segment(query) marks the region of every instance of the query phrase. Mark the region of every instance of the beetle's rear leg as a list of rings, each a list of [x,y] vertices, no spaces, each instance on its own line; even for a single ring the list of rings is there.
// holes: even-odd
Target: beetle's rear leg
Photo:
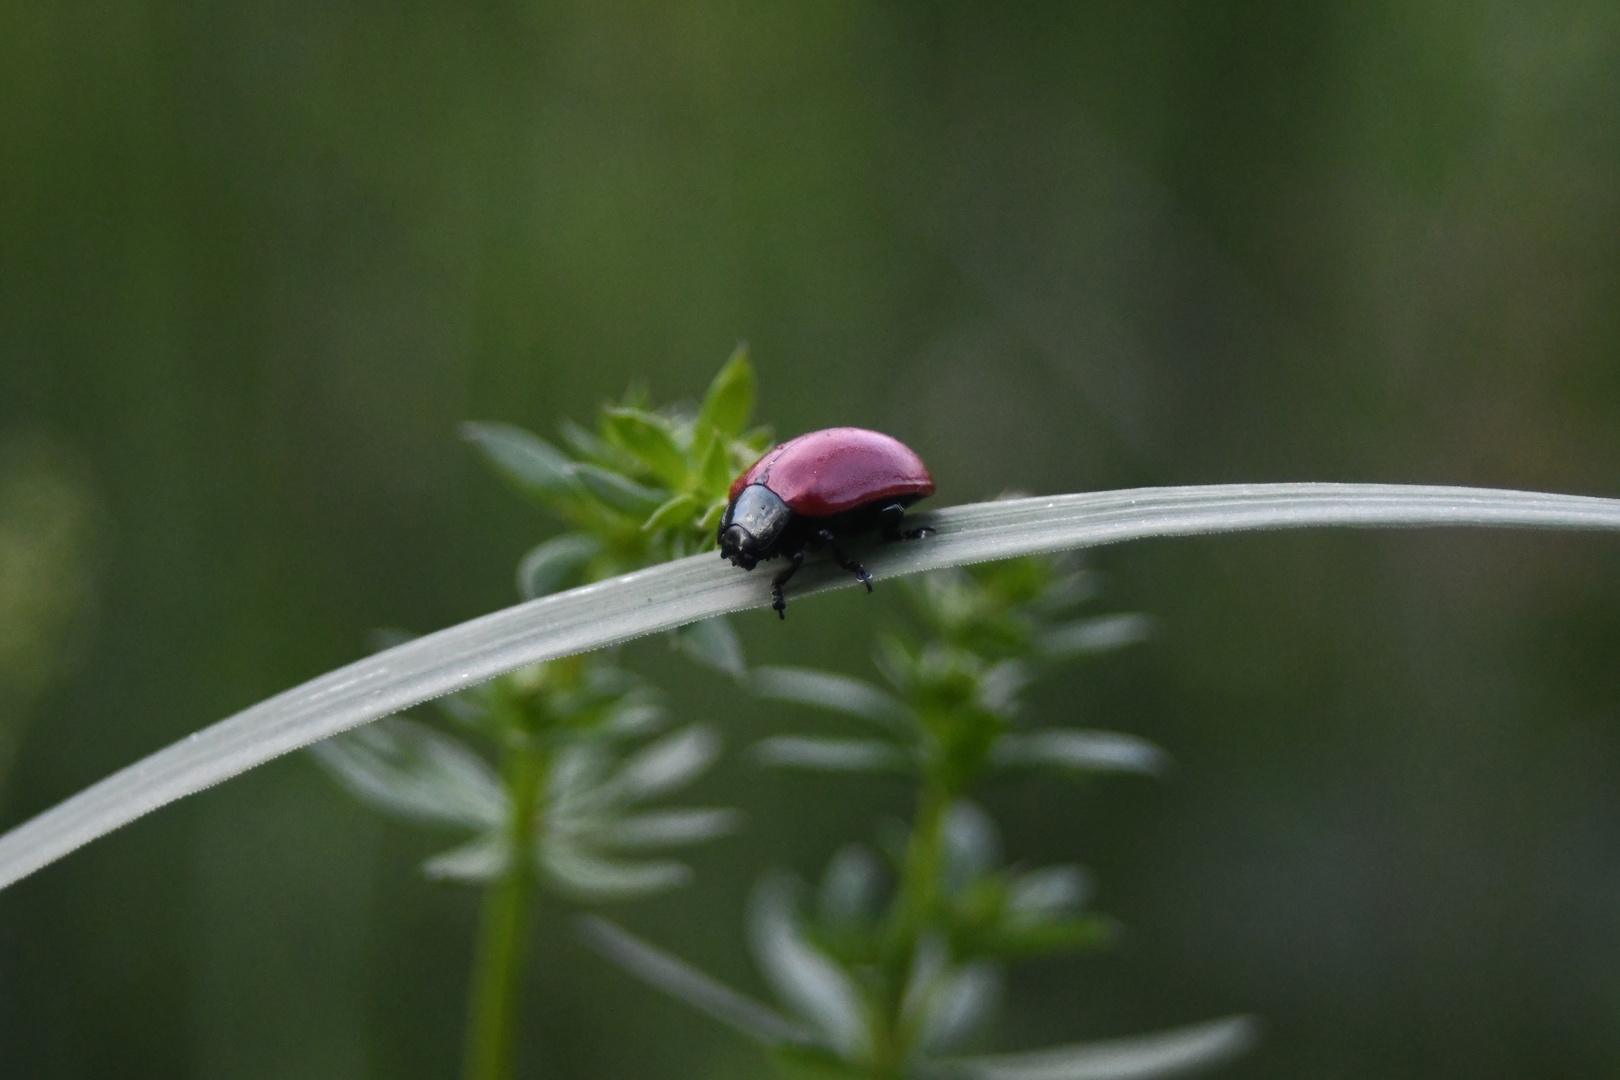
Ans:
[[[884,507],[878,511],[878,524],[881,538],[886,541],[913,540],[935,534],[935,529],[925,526],[903,531],[898,528],[906,509],[902,504],[897,503]]]
[[[833,534],[830,530],[823,528],[817,534],[817,540],[831,547],[834,559],[840,567],[854,574],[860,582],[864,584],[869,594],[873,591],[872,579],[870,574],[860,563],[849,560],[844,552],[837,544]]]
[[[785,620],[785,605],[784,586],[793,576],[803,563],[804,558],[803,549],[797,549],[786,555],[790,561],[788,566],[774,577],[772,583],[772,607],[778,614],[780,618]]]

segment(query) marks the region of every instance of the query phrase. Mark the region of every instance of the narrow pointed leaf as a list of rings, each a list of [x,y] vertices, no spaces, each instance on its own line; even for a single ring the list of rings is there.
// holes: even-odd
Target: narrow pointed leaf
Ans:
[[[1079,911],[1089,899],[1092,891],[1091,878],[1081,867],[1073,865],[1056,865],[1025,873],[1016,878],[1009,887],[1007,897],[1007,913],[1015,919],[1041,920],[1057,914]]]
[[[698,499],[689,494],[681,494],[672,497],[658,507],[641,525],[642,530],[650,532],[667,528],[688,526],[696,516],[701,505]]]
[[[755,377],[746,345],[739,346],[714,378],[707,391],[698,416],[698,423],[711,425],[725,436],[734,437],[740,434],[753,412],[755,401]]]
[[[565,844],[547,843],[540,848],[540,865],[555,886],[581,900],[622,900],[664,892],[688,884],[693,876],[690,868],[676,861],[648,861],[628,862],[605,858]]]
[[[958,1047],[981,1029],[994,1013],[1000,1001],[1002,986],[1001,974],[993,965],[981,962],[969,965],[948,975],[930,994],[918,1039],[924,1050],[931,1053],[938,1053]]]
[[[875,852],[862,844],[849,844],[837,851],[829,862],[818,891],[818,907],[822,918],[835,923],[851,922],[875,913],[883,877],[883,863]]]
[[[728,494],[734,470],[726,436],[716,433],[707,446],[699,463],[699,480],[705,493],[713,495]],[[699,430],[714,431],[700,423]]]
[[[974,1080],[1141,1080],[1186,1075],[1221,1064],[1247,1051],[1256,1041],[1256,1024],[1250,1017],[1238,1016],[1147,1036],[1073,1045],[1025,1053],[954,1059],[952,1073]]]
[[[765,1006],[733,990],[672,955],[653,946],[599,916],[580,916],[576,924],[581,938],[592,949],[646,983],[682,1001],[739,1032],[768,1046],[787,1044],[809,1045],[815,1042],[809,1030]]]
[[[705,553],[535,600],[428,635],[312,679],[173,744],[120,771],[0,836],[0,888],[12,883],[91,841],[166,804],[321,739],[530,663],[580,653],[728,612],[770,605],[769,574],[743,572]],[[1490,489],[1351,484],[1275,484],[1136,489],[990,502],[915,515],[937,531],[925,540],[861,550],[860,559],[877,580],[933,569],[1153,537],[1319,526],[1448,526],[1620,530],[1620,500]],[[796,575],[790,597],[853,585],[852,577],[820,558]]]
[[[643,486],[612,470],[589,464],[574,464],[572,471],[582,487],[607,506],[640,522],[658,509],[669,497],[668,492]]]
[[[614,469],[625,469],[634,467],[634,460],[624,451],[568,418],[559,420],[558,429],[562,439],[578,458]]]
[[[604,715],[599,728],[602,733],[618,737],[628,737],[650,734],[659,730],[665,725],[665,713],[663,707],[654,701],[627,698],[615,704],[609,712]]]
[[[519,594],[527,600],[548,595],[576,581],[582,569],[601,552],[601,543],[595,537],[581,533],[569,533],[546,541],[530,550],[520,561],[516,575]]]
[[[510,845],[505,837],[497,833],[490,833],[424,861],[421,870],[431,880],[452,881],[465,884],[482,884],[493,880],[505,873],[510,863]]]
[[[1158,775],[1168,766],[1169,760],[1162,750],[1146,740],[1122,733],[1073,729],[1047,729],[1026,733],[1014,733],[1001,736],[991,748],[991,760],[1000,767],[1041,766],[1084,771],[1119,771]]]
[[[783,667],[758,667],[750,675],[750,688],[759,696],[827,709],[881,724],[892,729],[906,730],[911,712],[904,703],[865,681],[818,670]]]
[[[1072,621],[1054,628],[1040,638],[1039,647],[1043,655],[1050,659],[1062,659],[1075,656],[1098,654],[1145,641],[1152,637],[1155,624],[1152,617],[1138,613],[1122,613]]]
[[[601,788],[598,797],[600,802],[622,804],[646,800],[684,786],[693,780],[713,763],[721,748],[720,739],[714,729],[705,725],[694,725],[663,738],[632,755]]]
[[[333,737],[310,748],[317,761],[355,797],[382,811],[403,818],[439,824],[484,829],[499,826],[506,814],[506,799],[494,770],[474,750],[426,725],[397,718]]]
[[[944,826],[944,835],[948,885],[953,891],[995,868],[1001,861],[1000,837],[994,821],[981,807],[967,799],[959,799],[948,809]]]
[[[865,1007],[850,977],[831,959],[804,939],[792,909],[791,884],[782,878],[770,878],[756,888],[749,909],[750,942],[757,961],[778,996],[806,1021],[812,1022],[841,1057],[855,1057],[867,1040]]]
[[[737,831],[743,821],[740,812],[730,809],[674,809],[647,812],[616,819],[596,832],[591,839],[596,845],[618,849],[640,849],[697,844]]]
[[[572,474],[572,464],[564,454],[545,440],[515,425],[490,422],[469,422],[460,426],[462,435],[482,452],[498,471],[526,493],[546,497],[566,496],[578,492],[578,486]]]
[[[744,679],[748,673],[745,655],[741,640],[731,622],[724,615],[690,624],[676,632],[675,646],[690,658],[704,665],[738,680]]]
[[[977,698],[980,705],[997,716],[1008,717],[1016,713],[1019,703],[1019,697],[1025,687],[1034,677],[1026,664],[1015,660],[1005,660],[992,667],[984,676],[979,685]]]
[[[891,743],[875,739],[848,739],[808,736],[783,736],[762,740],[751,748],[750,755],[757,764],[768,766],[780,766],[837,772],[874,772],[909,776],[916,774],[915,764],[905,751]]]
[[[688,468],[685,456],[677,445],[665,421],[656,415],[629,408],[612,408],[603,411],[604,428],[618,444],[639,459],[667,487],[678,487],[686,481]]]

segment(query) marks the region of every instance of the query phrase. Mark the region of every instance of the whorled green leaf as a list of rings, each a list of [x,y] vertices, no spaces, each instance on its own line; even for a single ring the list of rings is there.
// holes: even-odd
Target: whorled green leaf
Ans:
[[[599,788],[599,801],[607,804],[626,805],[648,800],[688,784],[709,767],[721,752],[720,738],[714,729],[706,725],[694,725],[664,737],[632,754]]]
[[[431,880],[452,882],[471,885],[483,884],[501,877],[510,865],[512,845],[507,838],[499,833],[489,833],[427,859],[422,865],[422,873]]]
[[[664,892],[687,885],[692,877],[692,870],[684,864],[672,860],[626,861],[605,857],[570,844],[555,842],[542,842],[539,852],[539,865],[553,886],[577,899],[589,901],[624,900]]]
[[[876,739],[855,739],[814,736],[779,736],[760,741],[750,749],[750,755],[756,763],[764,766],[787,767],[836,772],[868,772],[907,776],[916,775],[916,765],[911,756],[893,743]]]
[[[579,484],[603,504],[639,522],[658,510],[669,498],[669,492],[643,486],[617,472],[588,463],[576,463],[570,467]]]
[[[573,475],[573,465],[566,456],[545,440],[515,425],[491,422],[468,422],[461,426],[461,433],[506,477],[521,490],[533,495],[549,498],[576,494],[580,488]]]
[[[815,1044],[815,1035],[807,1028],[720,983],[685,962],[653,946],[611,922],[597,916],[582,916],[576,923],[581,939],[594,950],[636,977],[766,1046]]]
[[[1156,623],[1151,617],[1140,613],[1120,613],[1076,620],[1059,625],[1042,635],[1037,644],[1044,657],[1055,660],[1102,653],[1145,641],[1152,637]]]
[[[805,938],[794,910],[792,882],[782,876],[767,877],[755,889],[749,906],[749,933],[751,947],[759,966],[779,998],[820,1033],[827,1045],[845,1059],[859,1057],[867,1048],[869,1037],[865,1002],[847,973]]]
[[[705,842],[737,831],[742,821],[741,812],[731,809],[684,808],[643,812],[616,819],[603,826],[593,837],[597,845],[621,850],[690,845]]]
[[[519,594],[527,600],[548,595],[576,581],[586,565],[602,551],[602,544],[596,538],[584,533],[568,533],[543,542],[532,549],[520,560],[516,576]]]
[[[1031,767],[1042,766],[1070,770],[1131,772],[1158,776],[1169,766],[1169,760],[1162,750],[1146,740],[1122,733],[1087,730],[1052,728],[1024,733],[1011,733],[1000,736],[991,748],[991,761],[999,767]]]
[[[615,702],[601,719],[599,729],[602,734],[616,738],[624,738],[648,734],[658,731],[666,724],[666,713],[654,694],[630,694]]]
[[[672,497],[656,508],[641,525],[643,531],[650,532],[689,524],[696,516],[701,506],[700,500],[690,494],[680,494]]]
[[[1011,717],[1017,710],[1021,693],[1033,678],[1033,674],[1024,663],[1014,660],[1003,660],[985,672],[979,683],[977,695],[977,703],[992,714],[1003,717]]]
[[[734,438],[741,435],[754,409],[756,393],[756,380],[746,344],[740,344],[712,381],[706,393],[698,415],[698,424],[711,426],[726,437]]]
[[[1090,876],[1079,866],[1065,864],[1046,867],[1018,875],[1009,885],[1006,902],[1008,915],[1015,919],[1039,921],[1078,911],[1091,899],[1092,887]]]
[[[763,666],[753,669],[749,681],[750,690],[761,697],[818,707],[877,723],[897,731],[909,730],[911,711],[905,703],[865,681],[818,670],[785,667]]]
[[[748,674],[745,652],[740,638],[729,619],[724,616],[717,616],[677,629],[674,639],[675,647],[691,659],[736,680],[743,680]]]
[[[735,470],[725,437],[716,432],[712,428],[700,427],[700,430],[708,432],[710,437],[702,450],[703,455],[698,463],[699,484],[704,492],[715,495],[728,494]]]
[[[817,892],[818,913],[824,921],[832,924],[849,923],[874,916],[877,912],[879,899],[884,880],[884,866],[878,855],[864,844],[848,844],[837,851],[829,861]]]
[[[941,1063],[950,1066],[948,1074],[966,1080],[1151,1080],[1186,1075],[1219,1065],[1249,1050],[1257,1039],[1257,1025],[1251,1017],[1236,1016],[1146,1036],[1088,1043],[1021,1053],[950,1059]]]
[[[396,718],[335,736],[309,748],[314,757],[344,788],[372,807],[394,816],[436,824],[483,829],[497,827],[506,817],[506,800],[497,774],[485,760],[468,746],[423,724]]]
[[[981,807],[967,799],[957,799],[947,811],[944,826],[947,889],[957,891],[974,879],[990,871],[1001,862],[1001,845],[999,833],[994,821]]]
[[[994,964],[976,962],[960,968],[943,972],[929,990],[919,1025],[918,1044],[924,1052],[935,1054],[955,1049],[980,1031],[994,1014],[1000,1001],[1002,989],[1001,974]]]
[[[340,668],[266,700],[137,762],[0,836],[0,887],[5,887],[94,839],[154,810],[303,746],[536,661],[571,655],[733,611],[770,605],[769,568],[751,573],[726,565],[712,551],[522,604],[429,635]],[[1355,484],[1277,484],[1138,489],[998,501],[914,515],[937,532],[924,540],[854,549],[876,581],[937,568],[1153,537],[1325,526],[1448,526],[1620,530],[1620,500],[1487,489]],[[851,577],[824,559],[816,559],[795,577],[790,599],[854,584]]]
[[[563,440],[579,459],[603,466],[618,471],[627,471],[635,468],[636,460],[626,451],[614,445],[568,418],[562,418],[558,424],[558,430]]]
[[[602,413],[604,429],[618,445],[636,457],[665,487],[678,488],[687,481],[688,466],[685,454],[677,444],[667,421],[654,414],[631,408],[608,408]]]

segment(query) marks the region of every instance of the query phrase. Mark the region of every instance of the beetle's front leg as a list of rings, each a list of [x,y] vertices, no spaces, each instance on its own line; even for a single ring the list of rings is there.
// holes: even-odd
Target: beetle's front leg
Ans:
[[[786,553],[789,563],[788,567],[777,574],[772,581],[772,606],[781,619],[785,620],[785,602],[784,587],[804,562],[803,549],[796,549],[790,553]]]

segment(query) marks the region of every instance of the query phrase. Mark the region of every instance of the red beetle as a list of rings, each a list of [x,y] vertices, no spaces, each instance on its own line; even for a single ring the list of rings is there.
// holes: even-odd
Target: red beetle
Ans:
[[[838,565],[854,574],[871,592],[871,576],[860,564],[849,560],[837,543],[843,537],[878,529],[886,539],[917,538],[933,531],[925,528],[902,532],[897,528],[908,506],[936,490],[930,472],[915,452],[889,435],[857,428],[843,427],[809,432],[775,447],[733,482],[729,504],[719,524],[718,538],[722,557],[747,570],[780,554],[790,562],[772,581],[773,608],[785,619],[784,586],[802,564],[806,547],[831,546]]]

